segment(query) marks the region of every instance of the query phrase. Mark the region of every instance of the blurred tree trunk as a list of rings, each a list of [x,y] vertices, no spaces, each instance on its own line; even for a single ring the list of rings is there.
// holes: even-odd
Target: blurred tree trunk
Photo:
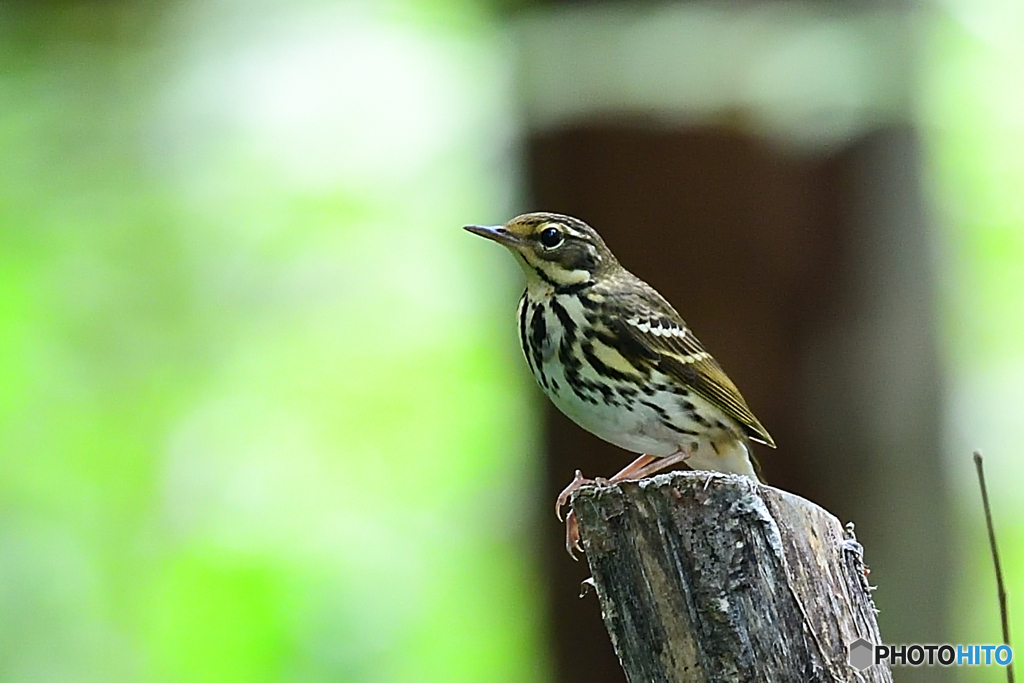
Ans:
[[[815,151],[788,149],[737,127],[718,123],[674,125],[636,113],[625,112],[563,121],[533,129],[527,139],[528,210],[550,210],[579,216],[597,228],[624,265],[665,294],[727,371],[779,445],[778,451],[757,450],[769,482],[820,504],[844,521],[855,521],[861,541],[869,545],[881,630],[888,642],[946,642],[950,561],[947,496],[941,472],[940,441],[941,387],[935,337],[935,288],[932,270],[933,236],[925,220],[919,184],[920,153],[914,129],[898,121],[882,121],[837,145]],[[624,679],[603,629],[596,600],[577,600],[579,582],[588,576],[585,564],[570,562],[561,547],[562,528],[550,519],[545,545],[559,681],[620,682]],[[610,476],[633,457],[585,432],[547,406],[547,493],[552,500],[579,467],[588,476]],[[949,680],[947,669],[901,670],[900,680]]]

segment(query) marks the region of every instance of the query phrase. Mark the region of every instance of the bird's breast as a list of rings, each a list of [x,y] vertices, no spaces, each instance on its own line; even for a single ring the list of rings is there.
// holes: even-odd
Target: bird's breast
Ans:
[[[624,345],[617,344],[610,326],[602,322],[603,311],[588,299],[574,295],[554,296],[535,301],[525,294],[518,312],[520,339],[527,362],[539,385],[560,411],[582,427],[603,439],[631,451],[656,455],[668,455],[677,451],[681,445],[695,440],[697,432],[688,416],[695,406],[688,398],[689,392],[676,386],[642,360],[630,357]]]

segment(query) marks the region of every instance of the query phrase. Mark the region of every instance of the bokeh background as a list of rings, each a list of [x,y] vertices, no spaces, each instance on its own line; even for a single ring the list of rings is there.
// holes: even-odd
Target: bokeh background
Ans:
[[[0,681],[331,681],[359,682],[621,681],[593,599],[577,601],[574,583],[587,573],[563,554],[550,498],[577,465],[596,475],[614,472],[571,444],[591,444],[546,408],[519,358],[513,316],[521,275],[504,252],[459,230],[535,208],[578,212],[601,229],[628,266],[664,290],[729,370],[759,413],[775,416],[780,450],[762,456],[772,480],[856,521],[872,568],[883,636],[894,642],[997,642],[999,634],[994,585],[969,451],[984,450],[1010,595],[1013,633],[1024,633],[1024,518],[1019,430],[1024,396],[1024,7],[1013,0],[957,0],[838,12],[829,4],[500,3],[481,0],[89,0],[0,4]],[[1001,670],[898,671],[897,680],[1002,681]],[[783,302],[749,323],[737,280]],[[820,325],[773,327],[779,312]]]

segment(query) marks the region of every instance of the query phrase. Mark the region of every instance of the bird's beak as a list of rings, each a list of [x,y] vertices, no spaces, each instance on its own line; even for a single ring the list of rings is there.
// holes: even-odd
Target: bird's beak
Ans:
[[[468,225],[463,228],[472,233],[494,241],[507,247],[517,247],[520,243],[520,239],[503,226],[492,226]]]

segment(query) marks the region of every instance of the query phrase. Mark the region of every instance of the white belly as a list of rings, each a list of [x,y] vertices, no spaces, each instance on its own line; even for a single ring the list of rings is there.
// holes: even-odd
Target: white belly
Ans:
[[[698,439],[677,433],[663,424],[658,413],[654,409],[641,404],[638,400],[628,401],[621,397],[614,397],[620,404],[615,405],[595,396],[597,403],[581,398],[570,387],[560,366],[555,363],[549,363],[544,366],[549,379],[549,388],[545,392],[559,410],[581,427],[601,438],[631,452],[660,456],[671,455],[696,443]],[[661,406],[666,410],[675,410],[671,403],[664,401],[665,396],[640,397],[645,401]]]

